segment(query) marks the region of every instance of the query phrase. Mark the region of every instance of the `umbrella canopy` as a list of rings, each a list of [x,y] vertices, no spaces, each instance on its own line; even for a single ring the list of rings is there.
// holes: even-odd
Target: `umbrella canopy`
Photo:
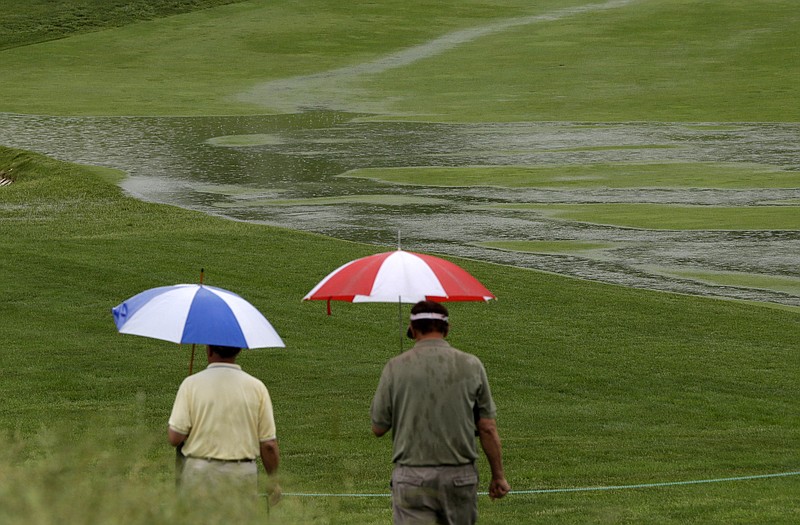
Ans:
[[[144,291],[119,304],[112,311],[117,328],[120,333],[137,335],[179,343],[206,344],[246,348],[285,347],[284,343],[267,319],[251,304],[235,293],[219,288],[197,284],[181,284],[172,286],[159,287]]]
[[[447,301],[488,301],[496,297],[468,272],[454,264],[441,258],[400,250],[365,257],[346,263],[328,275],[305,296],[303,300],[336,300],[354,302],[396,302],[415,303],[422,300]]]

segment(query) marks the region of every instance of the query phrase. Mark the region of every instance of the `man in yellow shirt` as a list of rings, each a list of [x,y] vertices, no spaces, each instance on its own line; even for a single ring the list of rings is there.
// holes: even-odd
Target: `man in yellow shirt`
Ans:
[[[169,442],[176,447],[182,444],[182,453],[186,458],[180,478],[182,492],[194,494],[229,492],[258,494],[256,457],[260,457],[269,477],[276,475],[279,463],[279,451],[271,401],[268,390],[262,381],[246,373],[235,362],[240,352],[239,348],[210,345],[207,348],[208,368],[185,379],[178,390],[169,421],[168,432]],[[272,503],[280,498],[280,488],[276,482],[269,487]]]

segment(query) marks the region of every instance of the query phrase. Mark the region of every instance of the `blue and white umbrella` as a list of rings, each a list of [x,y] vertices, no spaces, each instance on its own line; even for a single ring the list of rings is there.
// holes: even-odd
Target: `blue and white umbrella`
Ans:
[[[251,304],[235,293],[219,288],[199,284],[179,284],[149,289],[136,295],[116,306],[112,311],[117,328],[120,333],[137,335],[179,343],[220,345],[241,348],[286,347],[268,320]]]

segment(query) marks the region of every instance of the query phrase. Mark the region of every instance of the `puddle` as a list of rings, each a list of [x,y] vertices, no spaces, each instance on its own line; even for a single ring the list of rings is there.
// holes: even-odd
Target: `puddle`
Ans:
[[[800,278],[800,231],[670,231],[638,230],[560,220],[495,206],[507,204],[583,204],[628,203],[722,206],[791,205],[800,202],[800,188],[732,189],[570,187],[564,188],[441,187],[391,184],[374,180],[339,177],[350,170],[393,167],[552,166],[627,163],[724,163],[742,166],[758,165],[792,171],[800,171],[800,123],[514,123],[454,124],[372,121],[359,114],[324,111],[285,115],[240,117],[155,118],[139,117],[53,117],[0,114],[0,144],[36,151],[64,160],[119,169],[130,174],[121,186],[138,198],[177,205],[227,217],[314,232],[349,240],[393,246],[400,231],[406,249],[472,258],[636,287],[800,306],[800,294],[763,288],[734,286],[658,272],[650,268],[690,269],[711,272],[732,272],[793,279]],[[500,250],[478,244],[509,241],[564,241],[617,246],[588,254],[553,254]]]

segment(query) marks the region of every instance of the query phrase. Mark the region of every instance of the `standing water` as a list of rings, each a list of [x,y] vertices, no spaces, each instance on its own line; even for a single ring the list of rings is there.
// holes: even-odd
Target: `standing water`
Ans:
[[[446,187],[396,184],[339,176],[353,169],[398,167],[541,166],[706,162],[769,166],[789,171],[800,171],[800,124],[788,124],[582,123],[571,122],[454,124],[362,121],[359,115],[335,112],[308,112],[288,115],[237,117],[54,117],[0,114],[0,144],[35,151],[68,161],[117,168],[129,174],[122,187],[137,198],[186,207],[225,217],[309,231],[360,242],[394,246],[400,230],[405,249],[479,259],[635,287],[800,306],[800,231],[648,230],[561,220],[523,210],[503,208],[497,205],[521,203],[551,204],[630,203],[731,206],[799,205],[800,188],[778,189],[612,188],[597,186],[558,188]],[[507,251],[481,245],[498,241],[548,241],[553,240],[603,244],[605,249],[568,254]],[[788,283],[786,287],[736,287],[688,277],[686,273],[753,275]]]

